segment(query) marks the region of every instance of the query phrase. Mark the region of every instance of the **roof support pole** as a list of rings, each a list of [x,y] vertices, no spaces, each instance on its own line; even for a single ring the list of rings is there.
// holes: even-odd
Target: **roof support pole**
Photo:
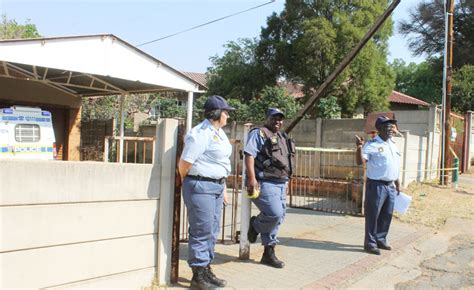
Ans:
[[[192,123],[193,105],[193,99],[194,99],[192,91],[188,91],[187,109],[186,128],[186,133],[190,131],[192,127]]]
[[[126,97],[129,94],[121,94],[120,99],[120,119],[119,136],[120,134],[119,143],[119,148],[118,152],[119,156],[119,163],[123,163],[123,159],[124,135],[124,105]]]

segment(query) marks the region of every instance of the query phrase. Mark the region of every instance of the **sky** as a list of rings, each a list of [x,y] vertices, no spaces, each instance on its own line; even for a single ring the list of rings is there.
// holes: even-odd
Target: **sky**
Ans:
[[[98,34],[112,34],[133,45],[138,45],[241,11],[266,3],[271,0],[136,0],[82,0],[0,0],[0,14],[5,14],[8,19],[13,19],[20,24],[24,24],[28,20],[36,26],[40,34],[45,37]],[[165,63],[181,71],[198,72],[205,72],[211,64],[210,57],[217,55],[222,56],[225,50],[223,46],[227,41],[236,41],[240,38],[251,38],[258,37],[262,26],[265,26],[267,17],[274,13],[279,13],[284,7],[284,0],[277,1],[261,7],[185,33],[139,47],[142,50]],[[424,58],[412,56],[407,46],[407,40],[395,31],[389,42],[389,62],[398,57],[408,62],[421,62]],[[395,23],[408,17],[408,10],[422,0],[403,0],[397,7],[393,16]]]

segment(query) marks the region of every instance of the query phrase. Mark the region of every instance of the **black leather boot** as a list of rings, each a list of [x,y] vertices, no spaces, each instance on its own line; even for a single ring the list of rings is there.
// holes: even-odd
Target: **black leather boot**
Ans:
[[[207,275],[207,268],[205,267],[192,267],[193,276],[191,282],[190,288],[193,289],[199,290],[206,289],[214,289],[217,287],[208,280]]]
[[[261,259],[261,263],[272,267],[279,268],[283,268],[285,264],[276,257],[275,254],[274,245],[270,246],[265,246],[263,255]]]
[[[207,274],[207,279],[208,281],[216,286],[221,287],[225,287],[227,283],[225,280],[221,279],[220,279],[213,273],[211,268],[209,264],[206,268]]]

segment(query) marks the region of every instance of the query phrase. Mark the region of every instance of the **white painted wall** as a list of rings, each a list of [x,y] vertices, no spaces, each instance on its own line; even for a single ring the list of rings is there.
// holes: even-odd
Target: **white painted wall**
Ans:
[[[156,275],[163,285],[169,277],[170,266],[172,213],[176,148],[177,121],[165,119],[159,124],[157,150],[155,164],[123,164],[94,162],[0,161],[0,289],[23,288],[56,288],[83,287],[87,288],[136,289],[150,285]],[[157,265],[159,270],[155,276]]]

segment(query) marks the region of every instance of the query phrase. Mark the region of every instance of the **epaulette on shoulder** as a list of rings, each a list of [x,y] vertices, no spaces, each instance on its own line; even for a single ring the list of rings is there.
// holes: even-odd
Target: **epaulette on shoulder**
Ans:
[[[264,130],[259,130],[259,133],[262,138],[266,139],[266,136],[264,132],[262,131]]]

